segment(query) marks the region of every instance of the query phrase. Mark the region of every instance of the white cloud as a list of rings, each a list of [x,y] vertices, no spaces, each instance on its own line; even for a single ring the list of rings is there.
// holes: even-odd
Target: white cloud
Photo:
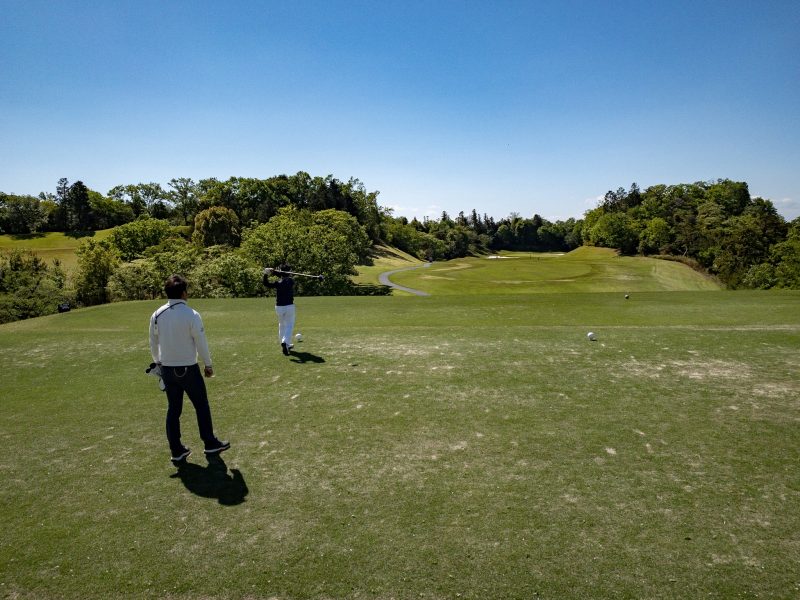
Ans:
[[[430,205],[422,207],[414,206],[390,205],[388,208],[392,209],[394,217],[405,217],[410,219],[415,217],[419,219],[426,217],[439,219],[444,209],[438,205]]]
[[[786,219],[790,221],[800,216],[800,200],[789,198],[784,198],[772,201],[777,211]]]

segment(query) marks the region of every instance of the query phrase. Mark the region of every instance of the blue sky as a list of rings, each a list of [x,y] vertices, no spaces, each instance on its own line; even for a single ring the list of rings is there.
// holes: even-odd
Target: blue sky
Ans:
[[[800,2],[792,1],[495,1],[226,1],[0,0],[0,191],[21,194],[53,193],[58,179],[80,180],[103,194],[115,185],[192,178],[266,177],[299,172],[362,181],[368,191],[380,191],[379,204],[409,218],[473,210],[500,218],[516,213],[555,220],[583,216],[610,188],[727,179],[749,182],[751,194],[769,198],[788,220],[800,215]]]

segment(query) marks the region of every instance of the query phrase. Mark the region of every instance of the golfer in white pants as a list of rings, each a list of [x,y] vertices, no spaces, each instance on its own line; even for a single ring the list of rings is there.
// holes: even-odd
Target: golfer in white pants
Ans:
[[[279,266],[278,281],[273,282],[268,279],[273,273],[273,269],[265,268],[263,276],[263,284],[267,287],[276,289],[276,304],[275,308],[278,319],[278,336],[283,354],[288,356],[293,344],[291,343],[295,320],[295,306],[293,300],[294,279],[282,272],[290,271],[291,267],[287,263]]]

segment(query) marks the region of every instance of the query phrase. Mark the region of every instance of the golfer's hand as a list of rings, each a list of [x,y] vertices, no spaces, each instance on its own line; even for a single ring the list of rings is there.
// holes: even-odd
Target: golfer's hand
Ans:
[[[204,374],[206,378],[213,377],[214,375],[213,367],[209,366],[205,366],[204,369]]]
[[[273,271],[273,269],[271,268],[265,268],[264,270],[264,274],[267,275],[272,275]]]

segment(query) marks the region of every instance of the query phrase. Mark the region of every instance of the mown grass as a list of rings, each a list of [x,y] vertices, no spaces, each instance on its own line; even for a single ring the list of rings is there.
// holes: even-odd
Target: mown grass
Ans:
[[[602,248],[583,247],[568,253],[532,253],[506,252],[488,257],[471,257],[435,263],[428,268],[406,271],[392,275],[392,282],[435,295],[448,294],[481,294],[512,293],[518,294],[568,292],[607,292],[682,291],[708,291],[722,289],[717,282],[679,263],[650,258],[618,256],[615,251]]]
[[[217,432],[234,443],[218,464],[201,455],[191,406],[183,416],[184,439],[196,452],[181,475],[170,465],[163,431],[164,397],[143,370],[149,360],[145,325],[157,302],[115,304],[0,326],[1,393],[0,438],[7,450],[0,462],[4,485],[0,491],[0,594],[10,598],[599,598],[796,597],[800,591],[800,429],[800,292],[639,292],[626,301],[620,293],[501,294],[456,296],[298,299],[298,329],[306,338],[287,359],[277,350],[273,307],[264,299],[193,301],[204,317],[218,376],[208,382]]]
[[[32,234],[9,235],[9,234],[0,235],[0,252],[9,251],[13,249],[18,249],[31,251],[50,264],[57,259],[66,270],[73,270],[77,265],[77,258],[75,252],[82,240],[89,238],[99,240],[107,238],[112,229],[91,232],[70,234],[61,232],[51,232]]]
[[[357,267],[358,274],[352,277],[353,281],[358,284],[368,284],[375,285],[379,284],[379,277],[381,273],[389,271],[417,266],[423,263],[414,257],[398,249],[381,245],[375,245],[371,254],[372,265],[362,265]]]

